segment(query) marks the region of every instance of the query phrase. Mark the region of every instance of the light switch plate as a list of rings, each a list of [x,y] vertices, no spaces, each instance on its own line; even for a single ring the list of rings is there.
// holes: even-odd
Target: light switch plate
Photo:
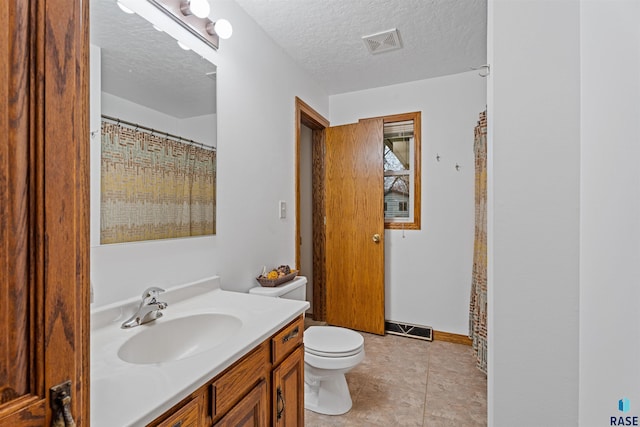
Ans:
[[[286,202],[281,200],[280,202],[279,200],[279,218],[282,219],[286,218]]]

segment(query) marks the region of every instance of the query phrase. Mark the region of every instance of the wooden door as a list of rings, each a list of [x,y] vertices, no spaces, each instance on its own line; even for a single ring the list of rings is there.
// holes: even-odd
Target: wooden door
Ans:
[[[239,402],[219,421],[213,427],[265,427],[269,425],[269,400],[266,380],[262,380]]]
[[[273,421],[272,425],[278,427],[291,427],[304,426],[304,349],[301,345],[279,365],[273,372],[273,391],[272,395],[273,415]]]
[[[327,313],[326,320],[330,324],[378,334],[384,334],[384,234],[383,153],[383,119],[362,119],[359,123],[327,128],[326,133],[325,177],[326,213],[326,297]]]
[[[0,4],[0,133],[3,139],[0,146],[0,302],[0,426],[49,426],[52,416],[49,388],[70,380],[70,408],[77,426],[89,426],[89,304],[88,141],[88,11],[85,2],[78,0],[3,0]]]

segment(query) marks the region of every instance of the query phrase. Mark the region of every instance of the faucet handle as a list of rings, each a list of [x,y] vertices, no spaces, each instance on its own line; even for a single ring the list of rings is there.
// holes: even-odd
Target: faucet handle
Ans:
[[[165,292],[165,290],[161,288],[157,287],[149,287],[143,292],[142,297],[144,299],[152,297],[154,298],[158,296],[160,292]]]

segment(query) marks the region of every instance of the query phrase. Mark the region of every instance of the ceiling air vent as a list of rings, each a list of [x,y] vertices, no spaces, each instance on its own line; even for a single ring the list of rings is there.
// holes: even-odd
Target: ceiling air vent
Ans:
[[[375,54],[392,50],[398,49],[402,47],[400,41],[397,29],[390,30],[362,37],[362,39],[370,53]]]

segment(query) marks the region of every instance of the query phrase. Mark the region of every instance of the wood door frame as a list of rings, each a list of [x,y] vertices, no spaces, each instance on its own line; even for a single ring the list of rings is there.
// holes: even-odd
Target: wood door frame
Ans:
[[[9,245],[0,252],[13,274],[2,278],[4,285],[13,290],[3,309],[10,314],[17,307],[28,318],[27,345],[19,358],[13,359],[11,369],[21,370],[26,374],[27,387],[16,392],[16,397],[0,403],[0,425],[51,425],[52,415],[49,388],[71,379],[71,411],[78,427],[89,426],[90,320],[89,271],[89,12],[86,2],[79,0],[12,0],[3,7],[8,28],[1,42],[10,41],[12,48],[1,53],[0,61],[8,71],[10,88],[5,120],[0,120],[0,125],[7,140],[6,151],[8,157],[1,158],[2,175],[10,176],[4,196],[10,197],[0,213]]]
[[[314,157],[314,175],[323,179],[324,161],[323,153],[324,147],[324,131],[329,125],[329,121],[298,97],[295,97],[295,212],[296,216],[295,243],[295,259],[296,269],[300,269],[301,256],[300,249],[301,239],[300,186],[300,166],[301,126],[304,125],[312,129]],[[322,195],[314,193],[314,234],[321,236],[314,245],[313,267],[314,271],[313,284],[313,320],[323,321],[326,317],[326,307],[323,277],[325,268],[324,261],[324,227],[319,226],[324,217],[324,204]]]
[[[90,161],[89,96],[89,13],[88,2],[77,0],[38,0],[37,16],[36,67],[43,79],[36,82],[37,99],[35,103],[35,136],[41,149],[35,190],[37,211],[36,242],[39,259],[32,268],[40,271],[37,275],[43,286],[45,324],[48,329],[44,334],[45,346],[45,391],[47,402],[49,398],[48,388],[70,377],[75,377],[72,387],[72,410],[78,426],[88,426],[90,422],[90,286],[89,281],[90,249],[90,184],[89,165]],[[46,426],[50,424],[51,411],[47,408]]]

